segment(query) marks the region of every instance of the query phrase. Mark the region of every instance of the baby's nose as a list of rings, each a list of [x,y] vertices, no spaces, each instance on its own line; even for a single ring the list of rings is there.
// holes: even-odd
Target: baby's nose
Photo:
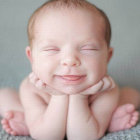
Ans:
[[[61,65],[66,66],[79,66],[80,64],[80,60],[76,57],[73,55],[68,55],[70,56],[65,56],[61,61]]]

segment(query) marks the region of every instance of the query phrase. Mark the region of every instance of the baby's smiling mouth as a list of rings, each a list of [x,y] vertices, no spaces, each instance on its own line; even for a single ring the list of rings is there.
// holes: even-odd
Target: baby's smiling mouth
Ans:
[[[60,82],[61,81],[65,84],[75,84],[73,85],[78,84],[79,84],[85,80],[86,75],[56,75],[59,80],[60,78]]]
[[[63,75],[59,77],[63,78],[62,79],[70,81],[75,81],[80,79],[86,76],[84,75]]]

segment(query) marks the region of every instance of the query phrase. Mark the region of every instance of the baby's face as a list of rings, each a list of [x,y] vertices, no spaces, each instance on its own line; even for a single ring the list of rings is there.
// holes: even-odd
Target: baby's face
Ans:
[[[33,70],[39,77],[43,81],[50,86],[60,91],[64,92],[68,94],[73,94],[81,91],[96,83],[106,74],[109,55],[109,49],[105,40],[105,26],[101,18],[88,12],[81,10],[72,10],[74,11],[66,10],[61,11],[50,11],[48,15],[43,14],[40,18],[35,28],[35,38],[33,42],[32,59],[32,66]]]

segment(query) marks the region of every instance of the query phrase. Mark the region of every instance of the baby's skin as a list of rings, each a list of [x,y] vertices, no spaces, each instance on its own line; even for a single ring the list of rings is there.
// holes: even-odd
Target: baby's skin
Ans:
[[[106,94],[106,91],[110,91],[113,92],[113,90],[117,87],[111,77],[107,76],[105,77],[96,84],[82,92],[77,94],[78,95],[67,95],[65,97],[64,93],[59,92],[49,87],[38,78],[37,77],[33,72],[28,78],[26,78],[21,86],[25,87],[25,84],[28,84],[28,90],[33,90],[36,92],[41,93],[37,95],[41,98],[43,99],[41,100],[43,105],[47,104],[48,105],[50,104],[51,96],[59,97],[63,96],[65,99],[69,96],[69,100],[73,96],[75,99],[80,98],[88,101],[88,105],[91,106],[94,101],[98,100],[98,98],[104,94]],[[112,111],[113,114],[111,119],[111,115],[105,130],[101,133],[104,133],[108,128],[108,131],[113,132],[128,129],[136,125],[139,115],[135,108],[136,107],[132,104],[124,104],[115,108]],[[29,111],[25,110],[25,112],[10,110],[4,113],[3,118],[1,122],[6,132],[12,135],[31,135],[32,131],[31,128],[33,128],[31,121],[33,120],[25,117],[25,113]],[[75,125],[72,126],[73,122],[69,125],[69,120],[67,119],[67,123],[64,118],[64,127],[69,135],[73,132],[69,129]],[[66,133],[64,129],[61,132],[63,136],[60,137],[64,137],[65,133]],[[68,112],[68,108],[63,109],[66,110],[63,112]],[[64,104],[68,104],[68,100],[66,100],[67,102]],[[33,110],[29,112],[32,114]],[[115,93],[118,94],[117,96],[118,98],[119,93]],[[76,101],[78,105],[78,100],[76,100]],[[71,102],[69,101],[69,107]],[[42,107],[44,106],[40,106],[40,110]],[[68,136],[71,138],[72,140],[72,136]],[[68,126],[65,124],[68,123]],[[52,124],[48,124],[48,126],[50,125]],[[45,93],[45,94],[42,93],[46,92]],[[66,117],[69,118],[69,116]],[[104,134],[100,135],[103,136],[103,135]],[[74,98],[73,101],[74,103]],[[58,128],[59,130],[59,125]]]
[[[29,77],[25,78],[20,87],[19,94],[17,92],[10,89],[0,90],[0,115],[3,117],[2,124],[5,131],[12,135],[29,135],[33,138],[39,140],[62,140],[66,134],[68,139],[69,140],[95,140],[101,138],[107,130],[111,132],[127,129],[133,127],[136,123],[138,119],[138,113],[136,110],[140,105],[140,98],[138,92],[129,88],[119,89],[118,87],[109,76],[105,76],[107,72],[107,66],[113,54],[113,50],[110,44],[110,31],[107,18],[102,12],[95,7],[90,6],[89,7],[85,0],[80,2],[86,5],[82,7],[78,4],[74,5],[74,1],[68,2],[65,8],[60,7],[61,5],[58,1],[58,8],[54,8],[53,5],[57,7],[53,2],[57,2],[52,0],[52,6],[47,6],[48,3],[36,11],[30,19],[28,24],[29,44],[26,48],[26,55],[30,62],[32,70],[37,76],[33,74]]]

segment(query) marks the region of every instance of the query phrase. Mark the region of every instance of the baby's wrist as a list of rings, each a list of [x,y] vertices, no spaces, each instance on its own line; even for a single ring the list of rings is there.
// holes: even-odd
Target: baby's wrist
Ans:
[[[54,100],[58,101],[61,100],[68,100],[69,98],[69,96],[67,95],[51,95],[51,99]]]
[[[73,95],[69,95],[71,99],[88,99],[88,96],[87,95],[77,94],[71,94]]]
[[[58,98],[64,97],[68,97],[70,95],[64,94],[62,94],[54,95],[52,93],[51,97]]]

